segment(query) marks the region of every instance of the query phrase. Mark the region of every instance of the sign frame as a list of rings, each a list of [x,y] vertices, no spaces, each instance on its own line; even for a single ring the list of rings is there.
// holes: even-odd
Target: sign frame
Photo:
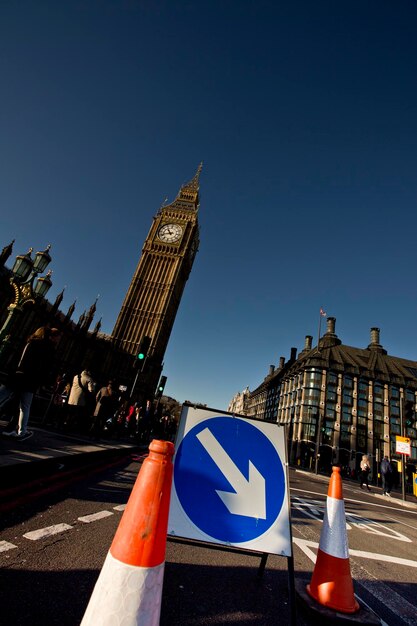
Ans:
[[[288,425],[281,425],[274,421],[263,420],[235,413],[215,409],[202,405],[184,402],[175,442],[175,452],[173,460],[174,468],[174,476],[171,491],[170,513],[168,523],[167,535],[168,539],[176,542],[193,545],[200,544],[207,548],[233,552],[262,557],[258,570],[258,576],[261,577],[265,568],[269,552],[256,545],[256,540],[253,546],[248,548],[245,544],[248,542],[227,544],[216,540],[203,534],[199,537],[187,537],[187,533],[178,533],[175,527],[178,514],[187,517],[180,504],[175,485],[175,464],[177,453],[182,442],[186,436],[195,426],[193,419],[187,426],[187,417],[190,409],[201,412],[198,424],[215,416],[239,419],[254,425],[262,430],[261,425],[271,428],[279,429],[283,436],[279,457],[282,463],[285,483],[285,490],[282,507],[278,517],[286,514],[288,521],[288,554],[273,552],[278,556],[285,556],[287,560],[289,594],[290,614],[290,626],[296,626],[296,608],[293,547],[291,519],[291,511],[289,477],[289,466],[287,456]]]
[[[181,537],[198,541],[228,546],[281,556],[292,557],[292,544],[290,514],[287,452],[285,427],[275,422],[271,422],[237,414],[193,405],[185,404],[181,416],[176,441],[176,452],[173,459],[174,467],[174,477],[171,494],[170,515],[168,525],[168,534],[175,537]],[[180,446],[188,436],[193,438],[193,428],[202,427],[207,423],[215,425],[216,421],[224,419],[243,421],[242,428],[247,423],[259,433],[261,444],[271,448],[282,465],[282,483],[280,487],[283,491],[280,509],[274,521],[266,528],[260,524],[261,520],[256,523],[265,530],[256,536],[246,540],[224,540],[199,527],[184,509],[181,497],[177,490],[182,490],[175,477],[178,473]],[[204,458],[215,467],[213,460],[201,448]],[[238,524],[243,518],[238,515],[233,515],[229,518]],[[216,520],[216,529],[222,522],[222,518]],[[220,508],[226,509],[215,496],[220,504]],[[229,485],[228,490],[233,491],[233,487]],[[247,464],[252,460],[248,457]],[[254,519],[257,515],[251,515]],[[240,431],[239,427],[235,428]]]

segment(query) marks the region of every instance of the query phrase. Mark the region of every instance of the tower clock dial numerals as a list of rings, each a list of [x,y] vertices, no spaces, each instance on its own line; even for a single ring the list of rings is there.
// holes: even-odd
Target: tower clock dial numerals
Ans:
[[[182,228],[179,224],[173,223],[167,223],[160,227],[158,232],[158,236],[160,240],[166,243],[173,243],[177,241],[181,238],[182,234]]]

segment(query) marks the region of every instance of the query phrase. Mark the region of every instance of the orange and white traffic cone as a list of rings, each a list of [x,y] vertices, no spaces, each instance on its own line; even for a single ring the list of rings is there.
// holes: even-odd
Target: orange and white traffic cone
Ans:
[[[161,604],[170,496],[173,470],[172,457],[174,453],[174,446],[172,442],[153,440],[149,447],[150,453],[143,463],[91,597],[80,626],[155,626],[159,624]]]
[[[360,607],[354,596],[353,582],[351,577],[344,505],[341,476],[339,467],[334,466],[330,480],[325,512],[317,557],[311,581],[306,588],[309,595],[320,604],[343,613],[356,613]]]

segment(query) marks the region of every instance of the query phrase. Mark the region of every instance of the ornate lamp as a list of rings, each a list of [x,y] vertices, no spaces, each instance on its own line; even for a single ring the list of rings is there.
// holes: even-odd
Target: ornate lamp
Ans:
[[[37,252],[34,259],[32,257],[33,248],[30,248],[27,254],[17,256],[12,269],[12,275],[10,279],[10,283],[14,290],[14,299],[8,307],[8,315],[0,331],[0,353],[1,355],[5,348],[10,342],[10,331],[14,315],[18,312],[22,311],[25,305],[29,303],[34,303],[36,298],[41,298],[45,296],[52,284],[51,275],[51,271],[48,272],[46,276],[38,277],[46,268],[51,261],[51,257],[49,253],[50,245],[43,251]],[[37,278],[35,286],[34,284],[35,278]]]
[[[31,255],[33,248],[30,248],[26,255],[18,255],[15,260],[12,270],[14,277],[18,279],[22,282],[26,280],[29,276],[32,271],[34,264]]]
[[[52,281],[50,277],[51,277],[52,272],[50,269],[45,277],[39,277],[36,282],[34,289],[34,292],[36,296],[44,297],[49,290],[52,285]]]
[[[48,266],[51,261],[51,257],[49,253],[51,247],[50,243],[45,250],[36,253],[34,262],[33,263],[33,268],[37,273],[41,273],[45,271],[46,267]]]

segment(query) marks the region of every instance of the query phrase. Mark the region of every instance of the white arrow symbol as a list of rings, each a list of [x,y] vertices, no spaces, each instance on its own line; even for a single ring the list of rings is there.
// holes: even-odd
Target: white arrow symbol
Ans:
[[[215,490],[229,511],[230,513],[260,519],[266,519],[266,503],[265,482],[264,478],[249,459],[249,479],[247,480],[208,428],[206,428],[198,434],[197,438],[228,481],[236,493],[227,492]]]

